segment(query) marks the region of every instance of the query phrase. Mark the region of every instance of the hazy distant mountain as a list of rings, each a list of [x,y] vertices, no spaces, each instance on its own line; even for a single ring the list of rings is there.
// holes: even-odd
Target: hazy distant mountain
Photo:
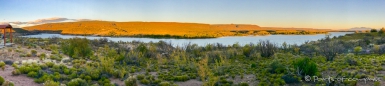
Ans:
[[[375,28],[362,27],[354,27],[356,28],[351,28],[347,30],[350,31],[365,31],[370,30]]]

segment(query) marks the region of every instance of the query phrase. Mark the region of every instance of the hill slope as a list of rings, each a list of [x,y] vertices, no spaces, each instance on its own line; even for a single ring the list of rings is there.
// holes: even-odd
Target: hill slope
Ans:
[[[201,37],[205,38],[214,37],[228,36],[247,35],[260,35],[257,33],[263,30],[282,30],[289,31],[297,33],[302,32],[300,31],[305,29],[290,29],[290,30],[283,28],[266,28],[260,27],[256,25],[236,24],[220,24],[216,25],[193,23],[188,23],[166,22],[118,22],[96,21],[83,21],[81,22],[71,22],[55,23],[51,23],[40,25],[33,26],[29,27],[24,27],[24,29],[31,31],[35,30],[39,30],[41,31],[45,30],[52,31],[63,31],[60,33],[64,34],[85,35],[111,36],[155,36],[153,37],[160,36],[169,36],[187,38],[194,38]],[[319,33],[324,33],[327,31],[312,29],[306,29],[306,30]]]

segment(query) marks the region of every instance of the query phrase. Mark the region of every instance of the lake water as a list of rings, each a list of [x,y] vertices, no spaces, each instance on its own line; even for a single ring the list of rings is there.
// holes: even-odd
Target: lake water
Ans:
[[[269,40],[274,43],[281,45],[284,41],[288,44],[302,44],[307,41],[315,41],[326,37],[326,34],[306,35],[277,35],[257,36],[232,36],[216,38],[204,39],[163,39],[145,38],[125,37],[105,37],[85,36],[64,35],[58,34],[40,34],[36,35],[28,35],[23,37],[41,38],[45,38],[54,37],[52,36],[60,37],[65,39],[77,37],[91,39],[95,39],[106,38],[112,41],[126,41],[130,42],[135,40],[136,41],[146,42],[147,43],[152,41],[153,42],[157,42],[162,40],[166,42],[170,42],[175,46],[183,46],[189,43],[196,44],[200,46],[204,46],[208,44],[220,43],[226,45],[231,45],[235,43],[240,43],[238,44],[243,45],[251,43],[258,43],[260,39],[261,40]],[[354,32],[330,32],[330,37],[332,37],[336,36],[336,37],[345,35],[346,34],[350,34]]]

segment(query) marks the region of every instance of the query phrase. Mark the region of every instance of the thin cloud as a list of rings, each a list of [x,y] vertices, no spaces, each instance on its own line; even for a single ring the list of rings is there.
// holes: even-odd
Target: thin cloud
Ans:
[[[56,22],[60,22],[68,20],[71,20],[67,18],[54,17],[52,18],[38,19],[33,21],[29,21],[28,24],[36,24],[49,23]]]
[[[22,27],[32,26],[41,24],[50,23],[63,22],[67,22],[82,21],[97,21],[99,20],[85,19],[73,19],[58,17],[51,17],[53,18],[48,18],[38,19],[33,21],[23,22],[18,21],[14,22],[9,22],[9,24],[14,25],[16,25]]]

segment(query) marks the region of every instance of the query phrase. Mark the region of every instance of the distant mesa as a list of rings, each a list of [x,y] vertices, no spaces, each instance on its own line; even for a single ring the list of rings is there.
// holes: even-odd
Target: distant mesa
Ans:
[[[259,31],[266,31],[272,34],[314,34],[327,33],[327,30],[316,29],[306,28],[290,28],[268,27],[261,27],[257,25],[245,24],[214,24],[192,23],[166,22],[121,22],[99,21],[80,21],[76,22],[70,22],[52,23],[48,23],[40,25],[26,27],[22,28],[29,31],[61,31],[61,34],[84,35],[110,36],[121,36],[144,37],[166,37],[189,38],[212,38],[226,36],[236,36],[259,35],[263,35],[268,34]]]
[[[347,30],[349,31],[365,31],[373,29],[374,28],[362,27],[354,27],[356,28],[351,28]]]

